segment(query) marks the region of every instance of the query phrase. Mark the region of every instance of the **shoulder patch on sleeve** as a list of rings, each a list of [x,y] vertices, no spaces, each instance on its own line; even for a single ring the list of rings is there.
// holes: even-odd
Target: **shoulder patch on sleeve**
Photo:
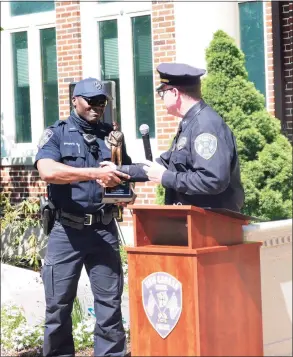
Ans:
[[[46,129],[43,133],[38,145],[39,148],[42,148],[51,138],[54,134],[52,130],[48,129]]]
[[[202,157],[207,160],[211,158],[215,153],[217,149],[217,137],[211,134],[207,133],[203,133],[199,135],[195,139],[194,143],[195,151]]]

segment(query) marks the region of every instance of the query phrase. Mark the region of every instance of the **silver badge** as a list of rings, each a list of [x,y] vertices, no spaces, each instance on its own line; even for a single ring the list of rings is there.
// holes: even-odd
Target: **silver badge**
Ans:
[[[107,146],[108,149],[111,149],[111,146],[108,140],[108,136],[106,136],[105,138],[104,136],[104,141],[106,146]]]
[[[43,133],[38,145],[39,148],[42,148],[50,139],[53,135],[54,133],[50,129],[46,129]]]
[[[187,137],[180,137],[180,139],[178,141],[177,145],[177,149],[180,150],[185,146],[187,141]]]
[[[207,160],[211,158],[215,153],[217,149],[217,138],[213,135],[208,133],[205,133],[198,135],[194,142],[195,151],[202,157]]]
[[[164,272],[156,272],[146,277],[142,282],[142,294],[143,306],[148,319],[153,327],[162,338],[166,338],[175,327],[180,317],[182,309],[182,285],[176,278],[169,274]]]
[[[97,90],[101,90],[102,88],[102,83],[101,83],[97,81],[96,82],[95,80],[94,85],[97,89]]]

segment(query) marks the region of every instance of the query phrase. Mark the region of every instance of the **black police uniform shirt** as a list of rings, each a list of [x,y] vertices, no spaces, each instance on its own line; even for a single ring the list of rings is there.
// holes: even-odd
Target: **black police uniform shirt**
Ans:
[[[90,146],[86,144],[83,137],[84,131],[78,123],[82,119],[77,117],[73,111],[67,120],[59,120],[45,130],[39,144],[39,149],[35,159],[35,168],[39,159],[51,159],[69,166],[81,168],[92,167],[98,167],[100,162],[106,160],[111,160],[111,154],[110,149],[107,143],[108,134],[114,129],[108,124],[100,122],[97,126],[97,130],[93,133],[98,137],[95,144],[96,153],[91,152]],[[88,180],[90,181],[76,182],[69,184],[49,184],[49,197],[55,205],[55,207],[70,213],[93,213],[106,205],[101,203],[103,188],[94,180]],[[131,164],[131,160],[126,152],[125,145],[122,146],[122,163]]]
[[[244,201],[244,193],[240,178],[240,171],[235,139],[230,129],[218,114],[202,100],[188,111],[182,120],[179,126],[180,130],[174,139],[171,148],[160,156],[156,161],[164,166],[168,170],[163,173],[162,180],[162,184],[165,189],[165,204],[178,204],[200,206],[198,207],[223,208],[235,211],[240,211]],[[133,181],[142,181],[145,176],[141,165],[132,165],[127,168],[122,167],[122,171],[128,173]]]

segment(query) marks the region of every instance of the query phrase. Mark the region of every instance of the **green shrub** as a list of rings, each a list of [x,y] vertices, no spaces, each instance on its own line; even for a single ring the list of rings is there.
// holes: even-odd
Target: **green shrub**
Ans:
[[[236,138],[241,169],[241,177],[245,192],[245,202],[242,212],[251,215],[271,220],[292,218],[292,147],[288,140],[281,132],[280,121],[266,111],[264,96],[257,90],[252,82],[248,81],[248,76],[245,67],[245,56],[235,43],[235,41],[221,30],[216,32],[206,52],[207,67],[208,73],[202,82],[202,97],[222,117],[232,130]],[[164,189],[160,184],[156,190],[156,204],[164,204]]]
[[[164,203],[165,191],[164,187],[160,184],[161,185],[156,186],[156,199],[155,203],[159,205],[163,205]]]
[[[72,312],[71,316],[72,318],[72,327],[75,328],[76,328],[79,323],[86,318],[86,315],[82,307],[80,300],[76,297],[74,300]]]
[[[4,263],[8,263],[17,266],[34,268],[34,270],[38,270],[40,266],[40,251],[45,247],[46,241],[38,239],[33,229],[40,227],[40,216],[39,214],[40,208],[38,199],[29,198],[17,204],[11,204],[10,195],[2,192],[0,195],[1,221],[1,235],[2,243],[5,243],[5,248],[1,252],[1,261]]]
[[[225,32],[220,30],[214,34],[214,41],[212,41],[206,51],[207,69],[209,73],[221,73],[230,80],[239,75],[244,78],[248,79],[248,74],[245,67],[244,62],[244,56],[243,52],[239,51],[234,42],[232,38],[228,38]],[[233,61],[231,61],[231,56],[233,56]]]
[[[42,348],[44,331],[43,325],[41,324],[35,326],[27,324],[23,309],[18,306],[12,305],[5,305],[1,307],[1,344],[5,350],[15,357],[17,351],[23,351],[31,349],[35,350],[35,351],[38,356]],[[94,333],[95,319],[86,317],[82,309],[79,300],[76,298],[74,302],[72,314],[73,328],[73,335],[75,348],[77,351],[81,351],[89,347],[93,347],[94,341]]]
[[[266,111],[264,97],[247,78],[244,55],[236,45],[233,39],[222,31],[217,31],[206,52],[208,74],[202,83],[202,92],[204,100],[220,114],[233,131],[237,141],[238,151],[240,160],[242,180],[245,191],[245,204],[243,208],[243,213],[272,220],[292,217],[292,148],[288,140],[280,131],[280,121]]]
[[[41,349],[43,338],[43,328],[41,325],[33,326],[29,326],[24,316],[24,312],[20,307],[13,305],[4,305],[1,309],[1,344],[6,350],[11,351],[18,351],[33,348]]]

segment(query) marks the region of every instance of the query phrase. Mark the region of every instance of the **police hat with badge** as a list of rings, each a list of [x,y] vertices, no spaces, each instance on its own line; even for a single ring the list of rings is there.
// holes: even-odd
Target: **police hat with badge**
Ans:
[[[200,83],[200,77],[207,72],[203,69],[193,67],[187,64],[179,63],[162,63],[156,68],[160,76],[160,85],[156,89],[157,92],[161,92],[165,85],[176,86],[192,86]]]
[[[107,91],[103,82],[95,78],[90,77],[80,81],[75,84],[72,96],[75,97],[80,96],[84,97],[89,98],[100,96],[105,96],[107,100],[111,100],[113,99],[109,93]]]
[[[81,96],[86,97],[88,102],[91,103],[91,98],[95,99],[100,96],[107,101],[102,121],[110,125],[112,124],[113,119],[115,120],[117,114],[116,105],[116,87],[115,82],[110,80],[106,81],[101,81],[95,78],[90,77],[77,82],[73,82],[69,84],[69,99],[70,113],[74,108],[71,98]]]

